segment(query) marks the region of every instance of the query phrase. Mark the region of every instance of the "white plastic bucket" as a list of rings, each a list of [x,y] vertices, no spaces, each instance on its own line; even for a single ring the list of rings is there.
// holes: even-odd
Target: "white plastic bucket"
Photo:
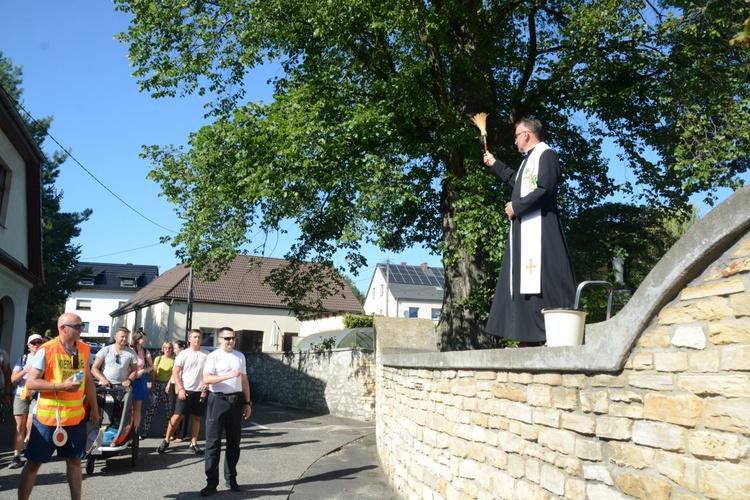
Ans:
[[[587,312],[575,309],[543,309],[542,312],[544,316],[547,341],[547,346],[569,346],[582,345],[584,333],[585,319]]]

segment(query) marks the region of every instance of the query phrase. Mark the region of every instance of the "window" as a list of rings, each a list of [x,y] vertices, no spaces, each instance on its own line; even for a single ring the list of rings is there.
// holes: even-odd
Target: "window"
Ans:
[[[5,205],[7,204],[7,199],[9,191],[10,174],[7,168],[0,164],[0,225],[4,224]]]
[[[372,298],[375,299],[376,295],[376,291],[375,287],[372,287]]]
[[[289,332],[284,332],[283,336],[282,351],[288,352],[293,350],[293,346],[294,340],[298,335],[297,333]]]
[[[384,285],[381,284],[380,289],[380,296],[383,297],[384,293]]]
[[[258,331],[241,330],[236,332],[237,337],[235,349],[244,353],[261,353],[263,344],[263,331]]]
[[[121,278],[120,286],[123,287],[134,287],[136,286],[136,282],[135,278]]]
[[[431,311],[431,319],[434,321],[439,321],[441,312],[441,309],[439,308],[432,308]]]
[[[215,339],[218,328],[212,328],[200,327],[203,337],[202,336],[201,346],[209,346],[211,347],[215,346],[214,339]]]
[[[418,316],[419,308],[417,307],[409,307],[408,314],[408,316],[406,317],[413,318],[417,318]]]
[[[122,308],[127,302],[128,301],[119,301],[118,304],[118,308]]]
[[[92,306],[92,301],[89,299],[77,299],[76,304],[76,309],[79,310],[85,310],[90,311]]]
[[[84,327],[83,328],[82,333],[88,333],[89,331],[89,322],[83,322]]]
[[[85,286],[90,286],[94,285],[94,279],[90,277],[86,277],[88,278],[81,278],[81,280],[79,282],[80,285]]]

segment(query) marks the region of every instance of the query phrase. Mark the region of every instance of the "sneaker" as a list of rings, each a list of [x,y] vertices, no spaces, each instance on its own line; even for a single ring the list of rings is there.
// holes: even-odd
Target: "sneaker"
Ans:
[[[193,444],[191,443],[188,448],[189,452],[190,452],[197,455],[204,455],[204,450],[201,449],[198,444]]]
[[[200,491],[200,496],[205,497],[211,496],[218,492],[217,491],[216,487],[211,486],[207,486],[201,490]]]
[[[170,443],[168,441],[164,440],[159,446],[157,449],[157,453],[159,454],[163,454],[167,449],[168,448]]]
[[[10,463],[7,468],[10,469],[15,469],[19,468],[23,466],[23,463],[20,456],[19,455],[15,455]]]
[[[227,480],[225,483],[226,487],[230,489],[232,491],[237,492],[242,491],[242,489],[235,480]]]

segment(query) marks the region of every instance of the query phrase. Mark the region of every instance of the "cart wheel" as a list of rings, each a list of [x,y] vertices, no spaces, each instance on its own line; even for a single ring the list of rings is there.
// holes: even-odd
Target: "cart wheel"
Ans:
[[[87,475],[91,475],[95,472],[94,471],[95,460],[93,456],[89,456],[86,461],[86,465],[85,470]]]
[[[131,463],[132,467],[137,465],[139,449],[139,436],[138,432],[135,432],[134,435],[132,443],[132,452]]]

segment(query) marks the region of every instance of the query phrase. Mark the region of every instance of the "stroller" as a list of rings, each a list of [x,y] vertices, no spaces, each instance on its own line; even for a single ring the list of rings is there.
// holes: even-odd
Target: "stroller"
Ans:
[[[117,385],[109,387],[98,386],[96,391],[98,404],[100,412],[99,428],[94,430],[90,435],[85,458],[86,462],[85,470],[87,475],[93,474],[96,458],[106,459],[131,449],[131,465],[137,465],[139,446],[139,435],[135,428],[132,395],[132,388]]]

